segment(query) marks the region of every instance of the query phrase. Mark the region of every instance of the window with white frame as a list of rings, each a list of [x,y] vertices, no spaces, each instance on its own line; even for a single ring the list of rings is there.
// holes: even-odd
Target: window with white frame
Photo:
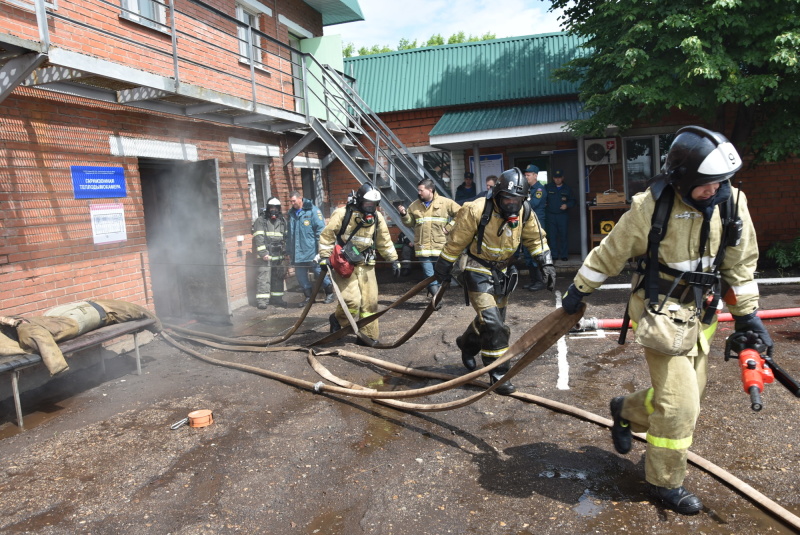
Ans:
[[[263,158],[248,156],[247,161],[248,184],[250,192],[251,206],[251,214],[253,220],[258,217],[259,213],[266,208],[267,201],[271,196],[271,190],[269,176],[268,160]]]
[[[252,29],[260,30],[260,23],[261,13],[251,7],[240,4],[236,4],[236,18],[245,25],[237,25],[237,31],[239,43],[239,50],[240,62],[249,64],[252,58],[256,67],[262,67],[261,37],[257,33],[250,31]],[[250,45],[250,51],[248,51],[248,42]]]
[[[167,21],[167,4],[159,0],[122,0],[122,6],[123,10],[120,16],[133,22],[164,32],[170,32],[170,28],[166,25]]]
[[[631,137],[623,138],[625,187],[626,199],[630,200],[635,194],[645,191],[647,187],[647,181],[653,176],[659,172],[674,137],[674,133]]]

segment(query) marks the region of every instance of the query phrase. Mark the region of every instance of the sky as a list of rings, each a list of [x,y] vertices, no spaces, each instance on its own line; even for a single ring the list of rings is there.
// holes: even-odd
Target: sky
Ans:
[[[424,42],[437,32],[446,39],[459,31],[477,36],[490,32],[495,34],[497,38],[557,32],[561,30],[555,13],[547,12],[551,2],[534,0],[359,0],[365,21],[330,26],[325,28],[325,35],[341,35],[343,44],[354,43],[356,49],[378,45],[387,45],[395,50],[401,38]]]

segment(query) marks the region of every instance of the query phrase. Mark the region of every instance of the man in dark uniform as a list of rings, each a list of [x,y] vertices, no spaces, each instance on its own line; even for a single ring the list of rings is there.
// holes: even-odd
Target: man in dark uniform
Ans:
[[[471,172],[464,172],[464,182],[456,188],[455,200],[458,204],[463,205],[463,203],[471,200],[475,198],[477,194],[477,189],[474,180],[474,174]]]
[[[568,261],[568,231],[569,219],[568,210],[576,205],[575,196],[569,186],[563,183],[564,178],[562,170],[556,170],[553,174],[553,182],[548,184],[545,189],[547,194],[546,209],[547,221],[546,221],[548,240],[552,249],[553,258],[559,258],[563,261]]]
[[[254,221],[252,230],[254,243],[258,260],[258,268],[256,293],[257,305],[259,309],[266,309],[269,304],[281,307],[286,306],[283,300],[284,288],[284,281],[286,270],[284,263],[285,247],[287,231],[287,224],[282,214],[280,201],[274,197],[270,197],[265,208],[260,216]]]
[[[539,168],[535,165],[531,164],[526,167],[524,172],[525,178],[530,187],[530,191],[528,199],[530,205],[532,209],[539,221],[539,229],[544,230],[545,224],[546,195],[544,187],[538,180]],[[530,281],[522,287],[531,291],[539,291],[545,289],[546,286],[541,277],[541,272],[536,263],[524,247],[520,247],[518,254],[523,256],[529,271]]]

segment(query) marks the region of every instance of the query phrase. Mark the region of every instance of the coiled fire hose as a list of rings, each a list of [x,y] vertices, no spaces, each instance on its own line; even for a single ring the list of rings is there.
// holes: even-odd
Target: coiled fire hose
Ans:
[[[314,351],[310,347],[296,346],[280,346],[268,347],[268,344],[286,340],[299,328],[314,300],[310,299],[297,323],[282,337],[265,341],[242,341],[190,330],[170,325],[165,326],[176,332],[184,333],[176,336],[230,351],[304,351],[313,369],[322,377],[339,386],[328,385],[322,382],[314,383],[253,366],[208,357],[176,341],[166,332],[162,333],[166,341],[183,351],[205,362],[263,376],[318,393],[325,392],[370,399],[377,403],[399,409],[423,412],[449,410],[466,406],[477,401],[517,374],[542,354],[582,318],[585,307],[571,317],[559,308],[524,333],[509,349],[504,356],[487,367],[460,376],[414,369],[345,350]],[[416,377],[445,381],[433,386],[403,391],[383,392],[361,386],[339,378],[328,371],[315,357],[335,355],[375,365],[394,372]],[[754,503],[800,531],[800,518],[787,510],[726,470],[689,450],[688,461],[722,481]],[[530,394],[514,392],[511,397],[579,418],[609,428],[614,424],[611,420],[572,406]],[[423,396],[441,392],[467,384],[483,388],[480,392],[456,401],[436,404],[417,404],[405,402],[398,399]],[[515,358],[519,353],[523,353],[519,361],[493,386],[475,379]],[[431,281],[427,279],[414,287],[397,301],[374,315],[354,323],[361,327],[416,294]],[[321,345],[342,337],[353,330],[349,325],[310,345]],[[444,285],[425,309],[432,311],[441,299]],[[321,276],[312,290],[313,297],[321,287]],[[646,436],[641,433],[632,433],[638,440],[646,442]],[[208,337],[225,343],[210,342]],[[406,333],[403,342],[412,336]],[[401,343],[387,347],[398,347]]]

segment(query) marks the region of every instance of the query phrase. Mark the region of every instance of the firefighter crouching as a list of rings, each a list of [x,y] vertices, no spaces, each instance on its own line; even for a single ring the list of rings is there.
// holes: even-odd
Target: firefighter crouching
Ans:
[[[456,342],[462,353],[462,362],[469,371],[476,369],[475,357],[479,352],[486,367],[506,353],[509,346],[510,328],[505,324],[506,308],[509,296],[517,284],[518,274],[512,263],[514,254],[521,242],[526,247],[541,268],[548,290],[553,291],[556,276],[545,235],[526,202],[529,186],[520,169],[514,168],[502,173],[492,191],[485,197],[464,204],[458,213],[453,228],[447,236],[447,241],[434,269],[439,283],[449,280],[455,263],[466,249],[466,261],[461,282],[477,315]],[[508,366],[490,371],[490,383],[495,384],[508,370]],[[517,390],[509,381],[495,389],[498,394],[508,395]]]
[[[260,216],[253,223],[253,238],[258,258],[258,266],[256,296],[258,309],[265,309],[270,305],[281,307],[287,306],[283,300],[284,290],[284,281],[286,273],[285,260],[285,247],[287,231],[287,224],[282,214],[280,201],[274,197],[270,197],[265,208]]]
[[[376,248],[384,259],[392,262],[393,274],[398,278],[401,268],[385,219],[378,209],[381,198],[381,193],[369,183],[365,183],[357,191],[345,207],[337,208],[320,235],[319,246],[320,266],[326,267],[337,243],[349,256],[349,262],[353,272],[345,276],[335,269],[337,265],[332,263],[333,281],[339,289],[351,315],[357,321],[375,314],[378,309],[378,289],[375,274],[375,260]],[[357,340],[360,345],[377,345],[379,338],[379,326],[377,320],[363,327],[360,332],[367,341]],[[347,316],[339,303],[335,312],[329,317],[331,333],[348,324]]]
[[[760,297],[754,275],[758,257],[756,237],[744,195],[731,186],[730,179],[741,167],[741,159],[732,144],[721,134],[694,126],[679,129],[660,174],[653,178],[648,190],[635,196],[630,207],[609,235],[589,254],[561,303],[567,313],[574,313],[582,299],[603,284],[607,277],[618,275],[629,258],[647,255],[633,282],[626,316],[631,318],[637,342],[644,347],[652,387],[611,400],[610,407],[613,420],[612,437],[616,451],[625,455],[631,448],[631,431],[647,433],[645,473],[653,497],[680,514],[693,514],[703,509],[700,499],[683,487],[687,464],[687,457],[706,384],[709,346],[717,326],[716,312],[720,295],[720,279],[732,289],[725,299],[735,319],[735,332],[754,331],[772,351],[772,340],[756,314]]]

